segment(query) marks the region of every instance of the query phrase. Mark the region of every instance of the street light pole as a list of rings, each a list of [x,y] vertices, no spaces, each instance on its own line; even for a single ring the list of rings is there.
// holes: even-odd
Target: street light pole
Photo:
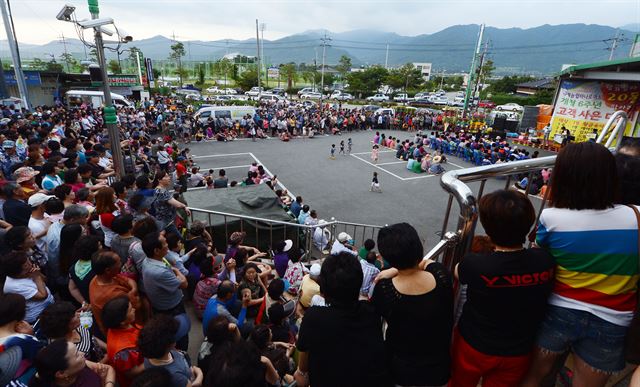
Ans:
[[[120,143],[120,134],[117,125],[116,109],[113,106],[106,65],[102,35],[99,27],[94,29],[94,35],[98,60],[100,65],[103,81],[103,89],[105,105],[103,109],[103,115],[104,123],[108,131],[114,168],[118,177],[123,177],[125,173],[124,170],[123,156]],[[93,19],[99,19],[99,11],[98,0],[88,0],[89,10]]]

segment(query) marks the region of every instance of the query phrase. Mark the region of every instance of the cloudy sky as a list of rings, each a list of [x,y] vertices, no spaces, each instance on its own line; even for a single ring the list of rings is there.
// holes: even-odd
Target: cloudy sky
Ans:
[[[270,40],[311,29],[326,29],[336,33],[356,29],[377,29],[411,36],[436,32],[451,25],[485,23],[490,26],[527,28],[547,24],[583,23],[608,25],[616,27],[632,23],[640,23],[640,0],[490,0],[302,0],[100,0],[100,16],[115,18],[118,27],[123,28],[137,39],[148,38],[156,35],[175,36],[179,40],[197,40],[242,39],[255,37],[255,18],[266,24],[264,38]],[[19,42],[41,44],[57,39],[63,32],[66,37],[77,37],[70,23],[58,22],[55,17],[64,4],[75,5],[78,19],[89,18],[87,0],[10,0]],[[0,39],[6,39],[3,28]]]

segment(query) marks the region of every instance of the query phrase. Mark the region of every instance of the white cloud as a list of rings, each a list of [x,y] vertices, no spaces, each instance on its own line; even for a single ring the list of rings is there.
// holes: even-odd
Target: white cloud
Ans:
[[[640,21],[640,0],[605,0],[597,1],[557,0],[493,0],[489,1],[455,0],[395,0],[260,0],[213,1],[197,0],[101,0],[100,5],[101,16],[113,17],[118,24],[138,39],[159,35],[170,36],[174,33],[179,40],[196,39],[204,40],[233,39],[245,39],[255,37],[255,18],[266,24],[265,39],[274,39],[311,29],[325,29],[336,32],[358,29],[375,29],[407,35],[416,35],[436,32],[451,25],[484,23],[501,28],[517,27],[526,28],[546,24],[584,23],[617,26]],[[66,2],[77,6],[78,18],[89,18],[86,0],[13,0],[11,4],[19,42],[41,44],[57,39],[62,31],[68,37],[77,37],[70,23],[58,22],[54,17]]]

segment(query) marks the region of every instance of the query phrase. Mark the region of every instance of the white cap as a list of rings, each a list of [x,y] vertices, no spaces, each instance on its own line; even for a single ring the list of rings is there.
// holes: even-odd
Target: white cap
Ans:
[[[321,271],[321,265],[317,263],[316,263],[312,265],[310,269],[310,275],[316,277],[320,275]]]
[[[293,244],[292,240],[288,239],[286,240],[285,241],[285,245],[283,251],[284,252],[286,252],[290,250],[293,245]]]
[[[53,195],[47,195],[43,193],[37,193],[31,196],[30,196],[28,200],[28,204],[32,207],[37,207],[44,203],[50,199],[56,197]]]
[[[338,236],[338,241],[342,243],[346,242],[352,239],[350,235],[345,232],[341,232]]]

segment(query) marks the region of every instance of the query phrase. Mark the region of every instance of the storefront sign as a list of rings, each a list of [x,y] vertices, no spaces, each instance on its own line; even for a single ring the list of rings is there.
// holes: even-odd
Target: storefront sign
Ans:
[[[619,110],[626,111],[631,122],[634,114],[640,109],[640,83],[628,82],[614,82],[571,80],[563,80],[560,86],[560,90],[553,113],[552,121],[552,135],[560,133],[563,127],[569,129],[577,142],[585,141],[593,137],[594,129],[599,133],[613,113]],[[629,122],[626,131],[631,131]]]

